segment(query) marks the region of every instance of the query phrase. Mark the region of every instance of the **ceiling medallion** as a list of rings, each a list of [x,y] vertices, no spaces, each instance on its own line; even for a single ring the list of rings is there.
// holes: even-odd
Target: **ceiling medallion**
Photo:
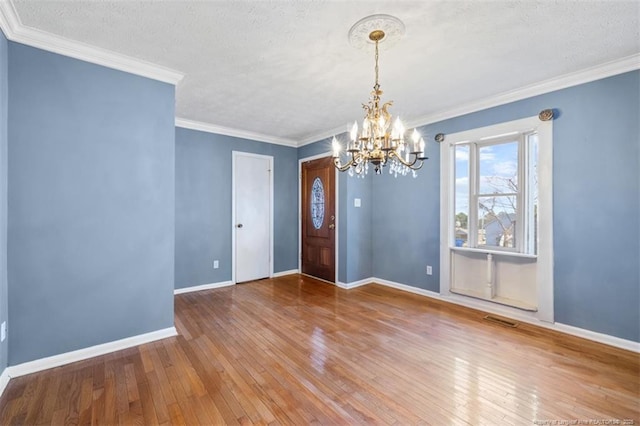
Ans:
[[[379,14],[366,17],[360,20],[353,25],[349,31],[348,36],[350,44],[357,49],[364,49],[371,45],[375,45],[375,41],[369,37],[372,32],[378,30],[383,31],[384,37],[378,41],[384,44],[384,49],[391,47],[405,35],[405,25],[397,18],[391,15]]]
[[[358,130],[358,121],[354,123],[350,133],[350,142],[346,144],[347,161],[343,162],[341,158],[342,146],[334,136],[332,140],[334,165],[339,171],[348,171],[351,176],[364,177],[368,172],[370,163],[376,174],[381,174],[383,167],[389,165],[389,171],[393,176],[404,175],[410,172],[416,177],[416,171],[422,167],[425,157],[425,142],[415,128],[411,134],[411,142],[405,141],[405,129],[398,116],[391,127],[392,117],[387,108],[392,107],[393,101],[382,102],[379,80],[379,68],[378,64],[380,43],[391,43],[400,39],[404,33],[405,27],[399,19],[389,15],[375,15],[364,18],[353,25],[349,32],[349,39],[352,45],[358,48],[365,48],[368,43],[375,45],[375,83],[367,104],[362,104],[365,114],[360,133]]]

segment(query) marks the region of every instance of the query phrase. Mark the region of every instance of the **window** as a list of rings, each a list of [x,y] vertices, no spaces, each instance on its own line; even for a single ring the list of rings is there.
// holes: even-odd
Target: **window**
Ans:
[[[538,133],[534,130],[489,135],[473,140],[462,141],[452,145],[453,153],[452,157],[455,181],[453,203],[455,216],[450,223],[454,224],[454,246],[459,247],[507,251],[532,255],[537,255],[537,235],[538,185],[537,172],[538,150]]]
[[[447,134],[441,146],[441,223],[440,290],[442,294],[466,303],[466,297],[471,297],[490,312],[498,302],[502,309],[550,322],[554,321],[553,255],[553,122],[540,115]]]

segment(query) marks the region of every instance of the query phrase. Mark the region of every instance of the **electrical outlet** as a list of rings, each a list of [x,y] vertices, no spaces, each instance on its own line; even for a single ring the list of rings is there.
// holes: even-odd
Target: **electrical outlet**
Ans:
[[[216,269],[220,268],[219,267],[219,262],[218,260],[214,260],[213,264],[213,268]]]
[[[432,266],[428,265],[426,267],[426,274],[428,275],[432,275]]]
[[[4,341],[6,339],[7,335],[7,324],[5,320],[0,326],[0,341]]]

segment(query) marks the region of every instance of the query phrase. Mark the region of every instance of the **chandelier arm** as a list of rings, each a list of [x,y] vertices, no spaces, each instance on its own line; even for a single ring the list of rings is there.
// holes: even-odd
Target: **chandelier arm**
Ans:
[[[335,159],[334,157],[334,164],[337,169],[341,172],[347,171],[350,167],[354,165],[355,163],[353,158],[349,160],[346,164],[342,165],[340,163],[340,158],[336,157]]]
[[[416,164],[417,163],[419,159],[417,155],[415,154],[410,154],[414,156],[413,161],[409,162],[406,161],[399,155],[394,151],[389,152],[389,157],[395,157],[395,159],[405,166],[413,170],[418,170],[423,166],[424,162],[422,159],[417,167]]]
[[[411,167],[412,170],[416,171],[421,169],[424,164],[424,160],[422,160],[420,159],[419,165],[415,166],[416,167]]]

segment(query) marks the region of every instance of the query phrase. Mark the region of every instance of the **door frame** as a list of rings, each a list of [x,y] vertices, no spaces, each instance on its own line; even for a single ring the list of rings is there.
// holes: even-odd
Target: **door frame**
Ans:
[[[236,218],[236,182],[235,175],[237,158],[241,156],[265,159],[269,160],[270,175],[269,180],[269,245],[269,278],[273,277],[274,263],[274,166],[274,157],[272,156],[240,151],[232,151],[232,168],[231,191],[232,214],[231,218],[232,240],[232,250],[231,281],[235,286],[236,282],[236,236],[235,232]]]
[[[322,153],[307,157],[302,158],[298,160],[298,271],[302,274],[302,183],[302,164],[305,162],[333,156],[330,150]],[[338,286],[339,266],[339,182],[339,170],[335,168],[335,195],[334,193],[335,201],[335,241],[334,245],[335,251],[335,272],[334,283],[330,283]]]

